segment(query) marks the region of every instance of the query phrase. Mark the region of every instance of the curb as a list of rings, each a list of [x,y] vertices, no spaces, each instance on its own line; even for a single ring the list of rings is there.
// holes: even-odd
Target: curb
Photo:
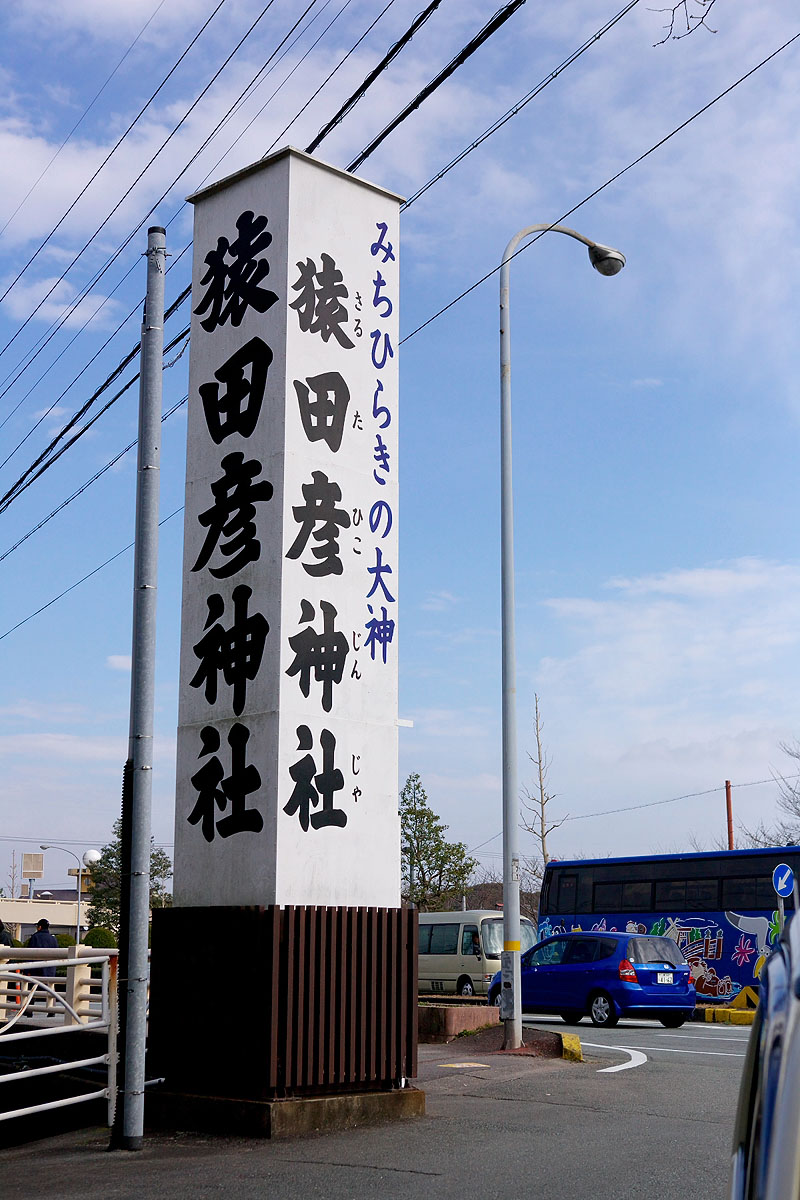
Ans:
[[[584,1062],[579,1035],[567,1033],[557,1035],[561,1038],[562,1046],[562,1052],[561,1057],[565,1060],[572,1062]]]
[[[704,1009],[704,1020],[708,1023],[717,1023],[735,1025],[753,1025],[755,1010],[739,1010],[728,1008],[709,1008]]]

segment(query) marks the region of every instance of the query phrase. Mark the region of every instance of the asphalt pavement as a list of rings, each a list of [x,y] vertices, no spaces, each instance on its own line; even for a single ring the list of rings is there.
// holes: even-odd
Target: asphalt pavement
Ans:
[[[701,1192],[705,1200],[725,1197],[735,1101],[748,1030],[723,1026],[689,1025],[669,1031],[654,1023],[624,1021],[614,1030],[597,1030],[586,1021],[572,1029],[582,1037],[585,1063],[473,1052],[467,1037],[449,1045],[420,1046],[418,1086],[426,1092],[427,1114],[423,1119],[287,1141],[273,1142],[183,1134],[150,1136],[141,1153],[107,1152],[107,1130],[81,1130],[2,1152],[3,1195],[10,1198],[42,1193],[55,1200],[82,1200],[166,1196],[173,1200],[209,1196],[360,1200],[394,1197],[446,1200],[516,1196],[573,1200],[639,1200],[645,1192],[651,1200],[684,1200],[688,1192]],[[564,1030],[563,1024],[544,1019],[535,1025]]]

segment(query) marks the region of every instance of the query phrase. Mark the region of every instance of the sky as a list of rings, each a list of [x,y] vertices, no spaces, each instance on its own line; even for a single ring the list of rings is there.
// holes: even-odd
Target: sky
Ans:
[[[782,748],[800,738],[800,568],[795,475],[800,426],[798,324],[800,100],[796,82],[800,41],[791,44],[689,124],[678,128],[800,31],[795,8],[785,0],[755,7],[718,0],[705,27],[663,44],[665,12],[638,3],[498,130],[407,207],[402,217],[400,452],[400,718],[400,781],[418,771],[434,810],[491,874],[501,871],[498,279],[493,272],[511,235],[534,222],[561,222],[626,253],[627,268],[610,280],[592,271],[583,246],[550,232],[513,260],[511,289],[518,703],[521,784],[534,786],[532,710],[538,693],[550,771],[553,856],[643,854],[715,845],[725,837],[724,780],[732,780],[735,819],[743,828],[778,817],[776,777],[798,765]],[[288,144],[303,148],[414,19],[422,0],[317,0],[288,39],[305,6],[275,0],[225,67],[221,66],[265,6],[250,0],[141,0],[116,3],[22,0],[2,12],[0,155],[7,168],[0,213],[0,493],[7,491],[139,339],[147,225],[165,224],[172,259],[166,303],[188,283],[192,191]],[[6,553],[136,438],[136,386],[0,515],[0,886],[7,888],[12,857],[53,842],[78,853],[108,841],[119,804],[128,728],[135,453],[130,452],[10,553]],[[527,3],[361,166],[359,175],[409,198],[611,21],[622,2]],[[154,794],[153,836],[169,850],[173,839],[186,405],[163,424]],[[499,0],[444,0],[413,41],[315,153],[343,168],[494,14]],[[187,395],[188,352],[164,372],[164,411]],[[48,851],[43,886],[66,886],[70,855]],[[104,160],[179,59],[178,66],[104,166]]]

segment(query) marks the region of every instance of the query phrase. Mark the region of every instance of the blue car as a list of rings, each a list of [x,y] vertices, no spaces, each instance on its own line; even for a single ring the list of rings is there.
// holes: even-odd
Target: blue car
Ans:
[[[521,962],[521,1001],[523,1010],[558,1013],[566,1023],[577,1023],[587,1013],[596,1026],[611,1027],[623,1016],[658,1018],[666,1028],[677,1028],[693,1016],[696,998],[689,967],[676,943],[668,937],[602,931],[565,933],[545,939],[522,955]],[[500,1005],[501,976],[498,972],[490,983],[488,1004]]]

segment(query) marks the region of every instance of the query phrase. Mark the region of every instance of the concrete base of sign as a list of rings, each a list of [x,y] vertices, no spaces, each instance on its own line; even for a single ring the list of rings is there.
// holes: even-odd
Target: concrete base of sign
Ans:
[[[256,1138],[285,1139],[354,1128],[361,1126],[418,1118],[425,1115],[425,1093],[412,1087],[391,1091],[342,1094],[329,1096],[268,1101],[253,1101],[157,1091],[147,1091],[145,1119],[148,1128],[156,1130],[177,1130]]]

